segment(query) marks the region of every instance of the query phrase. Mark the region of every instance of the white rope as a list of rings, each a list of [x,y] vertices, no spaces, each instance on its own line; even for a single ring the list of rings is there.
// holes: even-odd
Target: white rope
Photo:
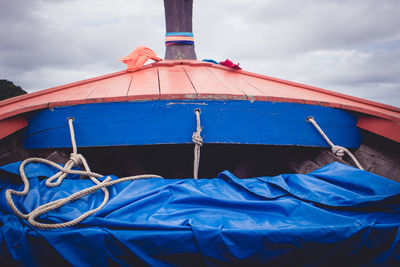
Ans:
[[[7,202],[11,209],[19,218],[28,220],[31,225],[43,229],[51,229],[62,228],[72,226],[77,224],[101,209],[109,200],[109,192],[107,187],[121,182],[130,181],[141,179],[154,178],[163,178],[156,175],[140,175],[120,178],[116,180],[111,181],[111,177],[107,177],[103,182],[96,179],[104,176],[97,173],[91,172],[86,160],[82,155],[77,153],[77,149],[73,124],[73,118],[68,118],[68,120],[73,150],[71,154],[70,159],[63,167],[51,161],[40,158],[32,158],[24,160],[19,167],[21,178],[24,184],[24,188],[23,191],[18,191],[11,189],[6,190],[5,194]],[[95,185],[77,192],[65,198],[60,199],[47,203],[36,208],[31,212],[27,214],[22,213],[16,206],[12,199],[12,195],[25,196],[29,190],[29,182],[25,173],[25,165],[32,162],[35,162],[47,164],[61,170],[46,180],[46,185],[49,187],[55,187],[61,184],[62,180],[69,174],[76,174],[88,176],[95,184]],[[103,190],[104,196],[103,202],[96,208],[88,211],[79,216],[79,217],[67,222],[51,224],[49,223],[43,223],[36,221],[36,218],[45,213],[57,209],[70,202],[77,200],[98,190],[99,189]],[[85,171],[76,170],[72,170],[72,168],[82,163]]]
[[[321,135],[331,147],[331,149],[332,153],[339,157],[343,157],[346,152],[351,158],[354,162],[358,168],[364,170],[360,163],[358,161],[355,157],[347,148],[333,144],[333,143],[319,126],[312,116],[308,117],[307,116],[307,121],[313,124],[313,125],[318,131]]]
[[[194,158],[193,171],[193,175],[194,179],[198,179],[198,175],[200,159],[200,149],[203,144],[203,140],[201,136],[202,126],[201,128],[200,117],[200,111],[201,110],[197,109],[195,110],[197,126],[196,127],[196,132],[194,132],[192,136],[192,140],[195,145],[194,150]]]

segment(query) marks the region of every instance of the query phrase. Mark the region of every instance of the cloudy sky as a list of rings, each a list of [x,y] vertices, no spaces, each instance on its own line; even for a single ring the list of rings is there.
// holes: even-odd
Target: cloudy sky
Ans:
[[[198,59],[210,58],[221,62],[227,58],[239,63],[245,70],[320,87],[400,107],[400,28],[399,24],[400,0],[254,0],[250,1],[236,0],[194,0],[194,32]],[[164,57],[164,45],[165,25],[163,4],[160,0],[0,0],[0,79],[8,79],[30,92],[109,73],[125,69],[125,65],[117,59],[126,55],[139,45],[146,45],[155,51],[160,57]]]

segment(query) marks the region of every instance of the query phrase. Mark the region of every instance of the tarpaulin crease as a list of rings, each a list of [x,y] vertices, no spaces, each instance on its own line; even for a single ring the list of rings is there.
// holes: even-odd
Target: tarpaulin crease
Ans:
[[[35,266],[68,263],[81,266],[128,265],[148,264],[154,266],[175,266],[202,265],[217,266],[229,263],[319,265],[342,263],[360,265],[398,265],[400,258],[400,184],[374,174],[338,163],[333,163],[308,174],[284,174],[273,177],[262,177],[239,179],[226,170],[213,179],[151,179],[126,182],[110,187],[110,200],[101,210],[74,227],[52,230],[38,230],[18,218],[12,213],[5,200],[4,193],[7,188],[22,189],[16,178],[20,162],[0,167],[0,262]],[[53,175],[57,170],[41,164],[32,164],[26,166],[31,188],[27,196],[23,197],[14,196],[15,204],[24,212],[29,212],[39,205],[64,197],[91,185],[91,181],[69,175],[58,188],[48,188],[40,177]],[[41,221],[57,223],[73,219],[102,202],[103,194],[99,191],[40,217]]]

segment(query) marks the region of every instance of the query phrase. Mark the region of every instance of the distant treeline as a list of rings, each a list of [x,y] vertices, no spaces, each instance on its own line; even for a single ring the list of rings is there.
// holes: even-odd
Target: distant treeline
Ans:
[[[3,79],[1,79],[0,82],[0,101],[5,99],[13,97],[24,94],[26,94],[28,93],[19,86],[14,85],[14,83],[10,81]]]

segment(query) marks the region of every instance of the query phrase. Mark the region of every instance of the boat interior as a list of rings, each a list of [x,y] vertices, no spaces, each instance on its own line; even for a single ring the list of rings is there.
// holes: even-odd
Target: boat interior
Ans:
[[[238,178],[243,178],[278,175],[284,173],[308,173],[319,168],[336,161],[355,166],[350,157],[346,155],[342,158],[336,157],[327,147],[268,145],[228,144],[203,143],[201,150],[199,173],[199,178],[210,178],[217,177],[220,172],[227,170],[231,172]],[[166,144],[164,145],[150,145],[95,147],[79,147],[78,152],[84,155],[93,171],[103,174],[112,174],[121,177],[143,174],[156,174],[168,178],[193,178],[193,144]],[[393,180],[399,181],[400,173],[400,144],[370,132],[361,130],[363,141],[361,147],[351,150],[366,170]],[[72,148],[28,149],[22,147],[24,135],[24,129],[0,140],[1,156],[0,165],[2,165],[32,157],[46,158],[63,165],[69,160]]]

